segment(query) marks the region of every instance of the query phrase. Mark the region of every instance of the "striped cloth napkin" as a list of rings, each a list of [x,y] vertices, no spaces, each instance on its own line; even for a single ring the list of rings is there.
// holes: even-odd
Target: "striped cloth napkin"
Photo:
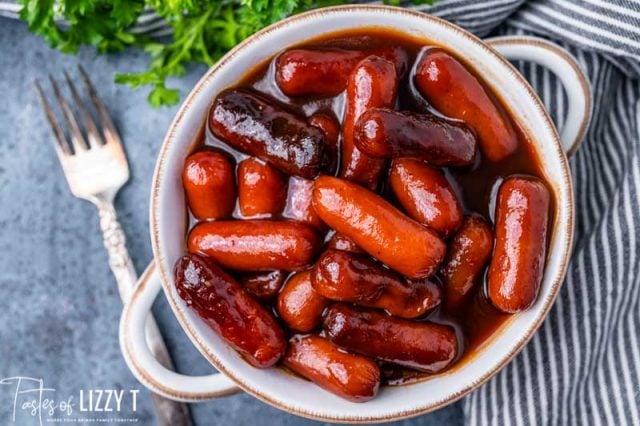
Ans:
[[[593,118],[583,143],[570,162],[575,186],[576,210],[576,236],[572,259],[562,290],[549,316],[529,344],[502,372],[464,400],[464,415],[468,425],[640,425],[640,101],[640,1],[632,0],[440,0],[433,6],[418,9],[444,18],[461,26],[480,36],[521,34],[535,35],[553,40],[574,54],[585,71],[592,85],[594,100]],[[515,62],[517,66],[541,97],[560,130],[563,126],[567,102],[561,85],[547,70],[533,64]]]

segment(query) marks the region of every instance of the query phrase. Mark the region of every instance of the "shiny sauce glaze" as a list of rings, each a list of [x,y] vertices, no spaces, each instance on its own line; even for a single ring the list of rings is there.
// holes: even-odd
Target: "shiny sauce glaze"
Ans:
[[[240,172],[238,179],[229,189],[237,201],[233,212],[225,217],[226,221],[234,220],[253,221],[266,220],[293,220],[305,223],[326,243],[322,248],[314,247],[323,244],[298,229],[288,230],[291,239],[297,238],[296,233],[301,234],[301,248],[294,242],[289,246],[296,262],[286,273],[286,265],[277,274],[271,273],[277,280],[271,283],[269,289],[271,294],[266,296],[259,291],[252,293],[251,287],[246,288],[267,311],[271,312],[281,326],[289,342],[288,353],[296,356],[290,359],[284,358],[278,365],[285,365],[289,368],[305,357],[302,355],[316,346],[328,354],[338,351],[354,354],[344,363],[357,363],[359,358],[367,373],[375,375],[371,370],[370,360],[374,359],[380,369],[381,384],[396,385],[427,379],[455,367],[473,357],[476,352],[498,332],[502,324],[512,317],[509,313],[497,309],[487,293],[487,272],[493,244],[485,242],[485,255],[479,254],[471,258],[452,259],[451,252],[444,259],[438,258],[437,262],[439,266],[436,273],[426,278],[424,282],[420,282],[421,277],[411,277],[410,285],[428,285],[423,292],[428,288],[438,299],[436,303],[432,302],[423,310],[427,313],[418,316],[407,314],[400,316],[392,316],[393,321],[400,323],[410,321],[418,327],[420,323],[433,323],[447,326],[455,335],[456,352],[447,352],[447,356],[453,357],[452,363],[447,357],[446,367],[440,369],[435,373],[428,368],[409,368],[410,362],[391,362],[383,356],[377,356],[357,350],[359,345],[367,346],[362,342],[345,337],[337,339],[330,343],[307,339],[299,336],[314,335],[330,338],[332,333],[342,336],[335,327],[327,326],[327,322],[339,323],[335,319],[338,313],[351,315],[351,322],[366,321],[358,316],[369,316],[390,315],[389,310],[373,309],[393,305],[385,303],[386,292],[396,291],[393,286],[399,278],[406,279],[408,275],[389,270],[390,278],[379,272],[377,280],[371,279],[371,284],[358,282],[367,298],[358,304],[357,286],[350,289],[355,292],[341,299],[327,300],[321,293],[315,293],[313,288],[309,283],[309,272],[298,272],[310,269],[319,258],[328,256],[339,257],[341,252],[348,256],[356,256],[354,260],[350,258],[339,258],[346,271],[359,256],[364,256],[358,267],[367,267],[373,271],[377,268],[388,268],[370,257],[348,238],[332,229],[322,220],[311,206],[312,201],[313,181],[319,169],[322,175],[341,176],[340,144],[344,143],[342,130],[337,126],[341,126],[345,112],[345,94],[348,89],[328,80],[324,81],[318,87],[337,93],[328,96],[314,93],[292,96],[287,96],[278,84],[277,57],[257,66],[238,82],[235,88],[255,90],[283,104],[283,108],[298,112],[314,125],[305,137],[308,142],[305,146],[308,152],[291,152],[291,156],[274,160],[281,162],[279,170],[268,170],[268,175],[275,181],[280,181],[287,185],[285,189],[277,187],[276,195],[267,195],[269,199],[252,201],[250,197],[261,197],[259,192],[252,195],[251,188],[252,176],[249,171],[253,168],[259,168],[261,164],[254,164],[255,157],[235,149],[219,131],[217,137],[211,129],[211,123],[204,123],[201,135],[194,145],[194,153],[210,150],[226,154],[235,170]],[[441,173],[446,179],[444,191],[451,191],[459,204],[456,218],[452,219],[455,223],[455,229],[443,228],[430,231],[444,242],[447,247],[451,247],[454,239],[458,238],[456,244],[463,247],[466,242],[463,235],[456,237],[455,231],[463,229],[478,233],[483,231],[472,228],[478,222],[487,229],[488,237],[493,238],[497,192],[501,184],[509,176],[526,176],[545,181],[541,165],[530,141],[500,101],[498,96],[482,83],[482,77],[473,72],[474,77],[482,84],[485,94],[508,122],[509,130],[515,139],[516,143],[510,154],[503,159],[489,160],[483,151],[480,140],[472,164],[464,166],[443,167],[439,164],[429,164],[435,171],[425,171],[425,173]],[[453,126],[453,131],[458,131],[459,122],[437,110],[421,96],[418,82],[415,76],[420,64],[426,62],[423,57],[431,52],[442,52],[453,57],[470,70],[464,59],[457,57],[442,46],[435,46],[422,39],[417,39],[385,29],[370,28],[370,29],[339,33],[306,42],[300,45],[289,47],[283,51],[295,49],[341,49],[347,51],[369,52],[387,59],[386,63],[395,63],[399,77],[394,105],[373,105],[377,107],[398,111],[409,111],[413,114],[435,114],[436,131],[440,130],[437,119],[443,119]],[[405,205],[402,198],[394,194],[393,181],[389,176],[391,169],[395,168],[389,159],[376,158],[371,164],[382,166],[381,177],[376,185],[370,186],[365,182],[356,182],[369,191],[373,191],[400,211],[409,214],[410,210],[420,207]],[[241,283],[251,279],[257,282],[270,280],[269,273],[235,270],[237,265],[232,262],[225,263],[226,255],[222,254],[219,263],[229,275]],[[452,261],[465,262],[471,265],[475,262],[479,265],[474,275],[465,282],[458,277],[446,275],[445,264]],[[329,383],[330,378],[323,378],[319,372],[304,373],[303,364],[297,372],[326,388],[340,395],[340,388],[350,384]],[[376,394],[372,390],[375,385],[368,386],[369,378],[354,382],[365,389],[351,395],[343,394],[345,398],[356,400],[366,400]],[[213,220],[203,220],[190,212],[189,228],[192,234],[202,227],[202,234],[206,236],[207,222],[218,223],[218,217]],[[296,169],[288,168],[291,160],[308,154],[313,161]],[[547,211],[543,214],[548,215],[547,230],[551,230],[553,226],[553,194],[550,189]],[[324,159],[315,151],[318,140],[323,133],[326,145],[325,152],[330,153]],[[468,134],[479,136],[490,134],[492,130],[485,129],[469,133],[469,128],[465,126],[463,138],[467,138]],[[369,55],[360,54],[347,54],[345,60],[358,63]],[[303,322],[294,318],[298,311],[315,312],[315,317],[306,317]],[[447,289],[447,283],[455,281],[463,290],[463,294],[452,292]],[[291,131],[306,131],[307,121],[294,122]],[[332,290],[340,287],[329,282],[320,290],[330,295]],[[292,316],[291,321],[284,321],[278,310],[278,303],[287,316]],[[278,205],[285,203],[284,207],[273,208],[269,200],[279,199]],[[304,90],[306,82],[301,85],[292,85],[290,90]],[[206,317],[207,311],[194,303],[193,307]],[[249,223],[251,230],[246,232],[253,235],[261,231]],[[503,231],[509,233],[509,218],[506,216]],[[462,224],[462,216],[475,218],[469,223]],[[276,300],[274,288],[280,288],[281,300]],[[208,251],[195,249],[190,246],[192,251],[207,255]],[[295,304],[298,297],[304,299],[300,308]],[[329,355],[315,357],[320,364]],[[408,155],[407,162],[416,161],[416,156]],[[415,153],[417,149],[415,145],[407,148],[411,153]],[[258,156],[263,151],[259,148],[251,154]],[[233,244],[244,244],[241,238],[233,241]],[[343,251],[337,253],[325,250],[336,248]],[[258,105],[251,107],[262,112],[263,108]],[[228,206],[228,193],[222,197]],[[199,211],[206,211],[207,206],[199,206]],[[363,307],[370,312],[359,313]],[[516,276],[522,273],[521,269],[512,275]],[[424,82],[421,86],[428,87],[429,82]],[[505,289],[507,297],[512,289]],[[500,265],[491,265],[498,271]],[[314,270],[310,275],[322,273]],[[433,333],[448,331],[437,329]],[[523,309],[529,306],[522,302]],[[187,242],[192,243],[190,234]],[[347,64],[350,70],[354,64]],[[213,247],[214,259],[217,253]],[[210,208],[220,208],[219,204]],[[249,211],[252,215],[242,215]],[[500,271],[508,275],[510,271]],[[287,324],[297,324],[293,328]],[[434,62],[440,59],[435,55]],[[273,257],[279,253],[270,253]],[[300,268],[306,262],[308,266]],[[289,279],[283,279],[288,273]],[[371,113],[372,119],[377,114]],[[308,261],[313,252],[313,259]],[[287,262],[288,258],[283,260],[283,264]],[[384,111],[381,115],[390,114]],[[289,175],[287,171],[297,175]],[[443,108],[450,108],[443,104]],[[273,345],[282,343],[278,341]],[[286,192],[286,197],[281,193]]]

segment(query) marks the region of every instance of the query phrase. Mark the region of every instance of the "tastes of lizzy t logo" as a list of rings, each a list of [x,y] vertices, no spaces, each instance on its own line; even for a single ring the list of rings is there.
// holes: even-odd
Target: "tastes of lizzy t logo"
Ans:
[[[0,390],[8,389],[12,401],[8,416],[9,422],[27,425],[28,418],[41,426],[45,423],[84,423],[95,422],[134,423],[138,421],[137,417],[131,415],[137,411],[137,399],[139,390],[91,389],[81,389],[76,395],[69,395],[62,398],[57,395],[56,389],[44,386],[44,379],[21,376],[0,379]],[[0,416],[4,415],[4,407],[0,407]]]

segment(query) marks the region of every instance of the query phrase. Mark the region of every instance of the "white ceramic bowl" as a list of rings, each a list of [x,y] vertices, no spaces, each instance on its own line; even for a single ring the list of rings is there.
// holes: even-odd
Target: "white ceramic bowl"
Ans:
[[[456,26],[435,17],[403,9],[378,6],[345,6],[314,11],[287,19],[260,32],[241,43],[207,72],[188,96],[170,127],[158,158],[151,195],[150,223],[155,265],[148,270],[125,310],[121,324],[121,344],[125,358],[136,377],[153,391],[178,400],[193,401],[214,398],[241,389],[270,404],[291,413],[317,419],[344,422],[375,422],[395,420],[431,411],[457,400],[492,377],[521,350],[545,318],[563,281],[572,245],[574,210],[572,184],[565,153],[574,150],[589,120],[590,104],[589,86],[573,58],[557,46],[531,38],[502,38],[484,42]],[[325,391],[312,383],[276,368],[262,370],[252,367],[222,341],[180,298],[175,290],[172,273],[174,263],[184,252],[186,213],[181,177],[183,163],[191,148],[212,100],[220,91],[236,83],[247,71],[290,45],[328,33],[374,25],[401,31],[447,47],[465,59],[503,99],[530,137],[541,159],[546,179],[556,199],[548,256],[539,298],[531,309],[511,317],[497,333],[469,360],[445,373],[415,384],[383,388],[375,399],[365,403],[352,403]],[[187,377],[166,370],[154,360],[144,343],[143,323],[149,308],[160,288],[160,283],[177,318],[195,346],[223,375]],[[562,80],[569,96],[569,116],[561,139],[537,96],[523,78],[498,51],[510,58],[535,61],[552,69]]]

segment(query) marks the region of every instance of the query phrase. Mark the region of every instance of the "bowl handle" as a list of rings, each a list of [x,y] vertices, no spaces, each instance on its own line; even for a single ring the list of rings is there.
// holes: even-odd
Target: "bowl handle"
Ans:
[[[488,44],[509,60],[523,60],[533,62],[546,67],[554,73],[563,85],[568,97],[568,112],[564,126],[560,135],[564,149],[569,157],[574,154],[582,141],[591,118],[592,96],[590,84],[582,69],[575,59],[568,51],[553,43],[536,37],[520,36],[505,36],[485,39]]]
[[[152,305],[162,287],[160,277],[153,261],[140,279],[130,299],[125,305],[120,323],[119,336],[121,350],[128,367],[137,379],[148,389],[169,399],[186,402],[197,402],[209,400],[234,393],[240,390],[235,383],[221,373],[202,376],[188,376],[177,373],[166,368],[156,360],[146,343],[145,334],[145,322],[148,317]]]

